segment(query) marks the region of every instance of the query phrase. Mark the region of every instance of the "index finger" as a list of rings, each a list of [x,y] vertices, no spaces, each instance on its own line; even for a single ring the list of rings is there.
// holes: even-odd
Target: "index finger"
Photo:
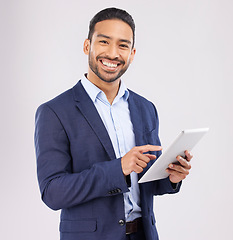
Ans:
[[[186,157],[185,157],[187,161],[191,161],[191,160],[193,157],[192,153],[189,151],[187,150],[184,152]]]
[[[161,151],[162,149],[162,147],[161,146],[151,145],[148,144],[148,145],[139,146],[137,147],[140,152],[142,153],[152,151]]]
[[[189,161],[188,161],[180,156],[176,156],[178,157],[176,158],[180,164],[184,167],[188,169],[191,169],[191,165],[190,165]]]

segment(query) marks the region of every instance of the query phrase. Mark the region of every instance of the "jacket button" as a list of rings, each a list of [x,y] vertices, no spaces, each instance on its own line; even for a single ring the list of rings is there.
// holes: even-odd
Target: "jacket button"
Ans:
[[[118,225],[124,226],[125,225],[125,221],[121,219],[121,221],[120,219],[118,223],[120,224]]]

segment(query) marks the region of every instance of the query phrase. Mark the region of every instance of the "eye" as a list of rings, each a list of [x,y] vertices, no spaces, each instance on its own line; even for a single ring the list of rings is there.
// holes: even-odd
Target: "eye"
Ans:
[[[128,49],[130,47],[128,45],[124,44],[120,44],[120,47],[124,49]]]
[[[103,44],[107,44],[109,43],[105,40],[100,40],[99,42]]]

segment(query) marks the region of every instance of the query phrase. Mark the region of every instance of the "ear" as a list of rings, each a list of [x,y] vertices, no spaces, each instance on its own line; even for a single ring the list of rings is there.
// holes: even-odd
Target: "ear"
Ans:
[[[136,49],[134,47],[131,52],[130,59],[130,64],[133,62],[135,54],[136,54]]]
[[[83,50],[86,55],[89,55],[90,47],[90,41],[91,40],[87,39],[84,41]]]

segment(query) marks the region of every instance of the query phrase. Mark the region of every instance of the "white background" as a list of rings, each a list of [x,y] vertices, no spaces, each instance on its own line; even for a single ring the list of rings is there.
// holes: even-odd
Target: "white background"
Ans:
[[[233,116],[232,112],[233,96],[232,92],[233,62],[233,0],[189,0],[117,1],[39,0],[1,0],[0,5],[0,45],[1,91],[0,96],[1,108],[0,129],[1,133],[0,204],[0,226],[1,238],[5,240],[16,239],[59,239],[59,212],[54,212],[45,206],[40,199],[36,175],[36,163],[33,140],[34,128],[34,116],[37,106],[73,86],[87,69],[87,58],[82,51],[82,45],[87,35],[89,20],[100,10],[107,7],[114,6],[126,9],[134,17],[136,24],[136,44],[137,52],[135,60],[123,78],[127,86],[152,101],[158,108],[160,119],[160,137],[165,149],[183,128],[210,127],[210,131],[201,141],[193,151],[192,172],[185,181],[180,194],[155,197],[155,211],[159,233],[161,240],[207,240],[232,239],[232,218],[233,210],[232,181]]]

